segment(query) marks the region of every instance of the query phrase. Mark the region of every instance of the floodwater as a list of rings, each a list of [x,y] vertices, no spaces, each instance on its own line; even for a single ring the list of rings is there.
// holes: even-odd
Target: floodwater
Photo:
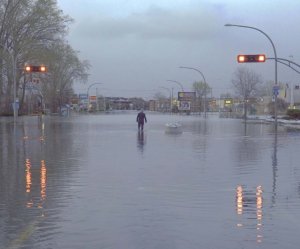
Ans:
[[[146,113],[148,120],[144,132],[138,133],[135,119],[137,113],[121,113],[102,115],[72,115],[68,117],[19,117],[16,127],[9,118],[0,118],[0,249],[176,249],[248,249],[258,248],[271,249],[298,249],[300,242],[300,131],[290,130],[279,126],[276,134],[273,125],[249,123],[245,125],[241,120],[219,118],[210,114],[206,120],[200,116],[175,116]],[[165,134],[165,123],[179,120],[183,129],[183,134]]]

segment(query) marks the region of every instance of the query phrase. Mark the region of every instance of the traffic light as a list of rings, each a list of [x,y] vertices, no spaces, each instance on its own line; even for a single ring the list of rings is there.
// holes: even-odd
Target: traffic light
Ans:
[[[263,54],[258,54],[254,55],[238,55],[237,58],[238,63],[243,63],[260,62],[265,62],[266,58],[267,57]]]
[[[47,67],[43,65],[36,66],[30,65],[26,65],[25,68],[25,72],[39,72],[43,73],[47,72]]]

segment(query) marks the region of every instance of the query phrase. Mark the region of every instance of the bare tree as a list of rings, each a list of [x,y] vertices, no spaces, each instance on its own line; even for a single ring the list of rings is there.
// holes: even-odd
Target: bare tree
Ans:
[[[261,76],[257,74],[253,71],[246,67],[238,67],[233,76],[232,83],[236,94],[241,98],[242,98],[244,105],[244,117],[246,120],[247,116],[248,102],[250,98],[255,97],[257,93],[258,87],[262,82]]]
[[[171,104],[172,100],[171,91],[169,96],[166,96],[166,94],[159,91],[160,92],[156,92],[153,97],[157,102],[157,104],[156,108],[160,111],[170,111],[171,113]]]
[[[203,103],[203,99],[205,99],[205,95],[206,95],[211,92],[211,88],[210,87],[207,83],[200,81],[198,82],[194,82],[193,85],[193,89],[196,93],[196,106],[200,109],[198,110],[202,109],[202,111],[204,111],[203,109],[205,105],[207,108],[207,103],[202,105],[201,103]]]
[[[6,103],[6,109],[9,108],[12,96],[13,82],[13,68],[16,68],[16,89],[19,89],[19,85],[23,76],[23,68],[25,62],[39,60],[40,53],[37,53],[36,50],[42,51],[41,48],[47,47],[53,43],[63,39],[63,37],[66,33],[68,24],[72,21],[68,16],[64,16],[57,6],[57,2],[54,0],[0,0],[0,53],[1,57],[0,62],[0,71],[1,75],[0,80],[0,94]],[[18,90],[16,94],[18,95]]]

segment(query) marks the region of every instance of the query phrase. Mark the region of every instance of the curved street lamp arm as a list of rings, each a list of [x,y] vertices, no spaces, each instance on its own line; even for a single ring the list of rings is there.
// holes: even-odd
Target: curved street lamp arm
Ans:
[[[206,97],[207,93],[207,85],[206,80],[203,73],[199,70],[195,68],[191,67],[181,66],[178,68],[189,69],[196,71],[201,74],[202,77],[204,81],[204,116],[206,119],[206,101],[207,97],[206,99],[207,95]]]
[[[274,51],[275,59],[276,61],[277,59],[277,54],[275,46],[271,38],[263,31],[255,27],[242,25],[230,24],[225,24],[226,27],[238,27],[252,29],[256,30],[264,35],[265,35],[272,45]]]
[[[205,84],[206,84],[206,80],[203,73],[199,70],[195,68],[189,67],[181,66],[178,68],[189,69],[194,70],[201,74],[201,75],[203,79]]]
[[[273,48],[275,59],[275,85],[277,85],[277,62],[276,64],[277,60],[277,54],[275,46],[271,38],[263,31],[255,27],[242,25],[232,24],[225,24],[226,27],[238,27],[252,29],[257,31],[263,34],[270,42]]]
[[[289,62],[287,63],[295,65],[299,67],[300,67],[300,65],[290,60],[282,58],[277,58],[278,63],[279,62],[282,61]],[[267,59],[271,59],[275,60],[275,58],[265,58]]]
[[[257,31],[263,34],[270,42],[272,46],[274,51],[275,63],[275,83],[276,87],[278,85],[278,81],[277,62],[277,54],[275,46],[273,42],[269,36],[266,33],[259,29],[255,27],[242,25],[230,24],[226,24],[223,26],[230,27],[238,27],[252,29]],[[274,109],[275,123],[275,127],[277,127],[277,96],[275,93],[275,101],[274,105],[275,105]]]
[[[176,83],[177,84],[180,86],[182,91],[184,92],[184,90],[183,86],[180,82],[173,80],[167,80],[167,81]]]
[[[97,85],[101,85],[104,83],[94,83],[90,85],[89,86],[87,90],[87,94],[89,97],[89,91],[92,86]]]
[[[297,70],[290,65],[290,63],[285,63],[284,61],[286,60],[282,61],[281,62],[280,58],[277,58],[277,62],[278,62],[290,68],[296,72],[300,74],[300,71]],[[266,58],[269,59],[276,59],[274,58]]]

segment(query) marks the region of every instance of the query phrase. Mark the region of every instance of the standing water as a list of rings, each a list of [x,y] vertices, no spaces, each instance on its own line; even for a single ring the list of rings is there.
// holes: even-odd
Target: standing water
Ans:
[[[294,249],[299,248],[300,218],[300,132],[279,127],[276,134],[272,125],[245,123],[240,120],[220,119],[216,116],[210,116],[206,119],[198,116],[173,116],[146,113],[148,121],[143,132],[138,132],[135,113],[72,116],[68,118],[56,117],[20,117],[15,127],[8,119],[0,118],[0,249],[7,249],[118,249],[176,249],[231,249],[235,248]],[[182,133],[170,134],[165,132],[165,123],[180,121]]]

